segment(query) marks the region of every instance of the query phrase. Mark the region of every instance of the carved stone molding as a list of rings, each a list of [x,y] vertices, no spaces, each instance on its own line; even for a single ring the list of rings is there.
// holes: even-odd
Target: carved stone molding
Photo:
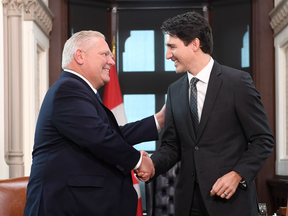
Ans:
[[[282,0],[269,14],[269,15],[271,19],[270,25],[274,32],[274,36],[275,36],[281,32],[288,24],[288,0]]]
[[[44,32],[48,35],[52,29],[52,23],[53,17],[54,17],[52,13],[45,3],[41,0],[30,0],[25,4],[24,11],[24,20],[26,21],[31,20],[35,21]]]
[[[52,29],[52,23],[53,17],[54,17],[52,13],[45,3],[41,0],[2,0],[3,6],[3,7],[7,12],[7,16],[16,15],[22,16],[22,10],[23,12],[24,20],[27,21],[33,21],[42,29],[45,34],[49,35],[49,34]]]
[[[21,15],[21,9],[24,3],[24,0],[2,0],[2,2],[4,10],[5,11],[7,12],[7,16],[14,15],[22,16]]]

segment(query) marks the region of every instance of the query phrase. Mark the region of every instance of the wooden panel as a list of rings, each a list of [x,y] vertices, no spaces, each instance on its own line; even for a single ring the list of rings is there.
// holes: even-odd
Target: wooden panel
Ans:
[[[279,216],[286,216],[286,207],[280,207],[279,210]]]
[[[49,2],[49,7],[53,14],[54,14],[53,27],[51,34],[50,46],[49,55],[49,86],[51,86],[58,78],[61,74],[62,70],[61,64],[62,56],[62,51],[65,43],[68,38],[68,5],[66,0],[62,0],[56,1],[54,0]]]
[[[281,207],[286,207],[287,200],[288,194],[288,177],[281,176],[283,177],[278,176],[271,179],[268,179],[268,183],[271,194],[271,199],[272,203],[271,208],[275,213]]]
[[[251,45],[251,74],[256,87],[261,94],[265,111],[268,117],[269,123],[273,134],[275,134],[275,73],[273,32],[269,24],[270,20],[268,15],[274,6],[274,0],[268,0],[264,1],[260,0],[252,0],[252,12]],[[272,208],[272,197],[267,184],[267,179],[275,177],[275,150],[268,159],[259,174],[256,180],[256,184],[259,202],[267,204],[268,215],[277,211]]]

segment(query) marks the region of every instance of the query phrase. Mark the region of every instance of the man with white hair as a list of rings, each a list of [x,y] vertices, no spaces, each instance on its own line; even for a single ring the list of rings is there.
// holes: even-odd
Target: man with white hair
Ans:
[[[157,132],[164,124],[165,108],[155,115],[134,123],[119,127],[112,113],[109,109],[105,107],[97,96],[97,90],[110,80],[109,73],[111,66],[115,64],[110,50],[104,36],[100,33],[95,31],[82,31],[73,35],[65,44],[63,52],[62,63],[63,73],[47,92],[40,111],[35,132],[35,140],[33,152],[33,160],[27,192],[27,201],[24,214],[26,216],[46,215],[57,216],[71,215],[124,216],[135,216],[138,199],[131,180],[131,170],[139,168],[149,175],[153,174],[154,170],[153,164],[150,158],[142,155],[132,145],[145,141],[155,140],[159,137]]]

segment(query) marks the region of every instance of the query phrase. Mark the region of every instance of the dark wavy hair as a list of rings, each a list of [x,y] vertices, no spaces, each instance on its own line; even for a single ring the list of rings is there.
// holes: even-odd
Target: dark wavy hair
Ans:
[[[211,55],[213,51],[213,41],[212,30],[207,20],[202,16],[198,13],[194,12],[188,12],[183,14],[170,18],[163,22],[161,29],[164,34],[167,34],[172,36],[176,36],[184,42],[185,46],[187,46],[197,37],[200,41],[200,47],[203,52]]]

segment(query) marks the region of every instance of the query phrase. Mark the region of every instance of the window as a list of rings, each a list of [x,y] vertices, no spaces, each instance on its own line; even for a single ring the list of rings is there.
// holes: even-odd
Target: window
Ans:
[[[125,42],[125,50],[123,53],[123,72],[133,72],[142,71],[151,72],[155,71],[154,40],[154,31],[152,30],[133,30],[135,31],[130,31],[130,36]]]
[[[247,1],[238,1],[237,3],[232,1],[227,1],[226,3],[220,4],[214,3],[213,7],[212,26],[214,46],[213,52],[212,56],[218,63],[232,67],[238,69],[243,70],[250,73],[250,52],[249,43],[250,35],[249,28],[251,25],[251,2]],[[239,19],[235,19],[236,16]]]
[[[131,94],[127,95],[124,95],[124,102],[123,100],[126,115],[127,119],[127,122],[133,122],[138,120],[155,114],[155,95],[153,94],[142,94],[138,95]],[[155,141],[152,141],[148,142],[144,142],[140,144],[135,145],[135,148],[140,151],[140,150],[149,151],[155,151],[156,149],[156,143]]]
[[[174,64],[171,60],[165,60],[166,53],[165,38],[160,28],[164,20],[170,17],[186,12],[191,11],[191,6],[184,9],[168,9],[164,10],[152,9],[134,9],[132,8],[118,9],[118,37],[117,70],[119,74],[119,80],[124,100],[125,111],[129,122],[130,111],[139,109],[138,112],[142,112],[138,105],[144,97],[150,95],[149,100],[154,100],[153,103],[145,99],[143,103],[147,106],[153,106],[153,113],[148,113],[151,115],[160,110],[165,102],[165,96],[168,86],[179,78],[185,74],[176,74]],[[134,120],[148,116],[139,114],[139,118]],[[197,12],[202,13],[202,9],[200,7]],[[159,140],[156,144],[156,148],[160,144]],[[153,153],[154,150],[149,151],[149,153]],[[146,107],[147,110],[151,108]]]
[[[250,67],[250,57],[249,40],[249,24],[247,27],[247,31],[244,35],[243,40],[243,46],[241,50],[241,64],[242,68]]]

